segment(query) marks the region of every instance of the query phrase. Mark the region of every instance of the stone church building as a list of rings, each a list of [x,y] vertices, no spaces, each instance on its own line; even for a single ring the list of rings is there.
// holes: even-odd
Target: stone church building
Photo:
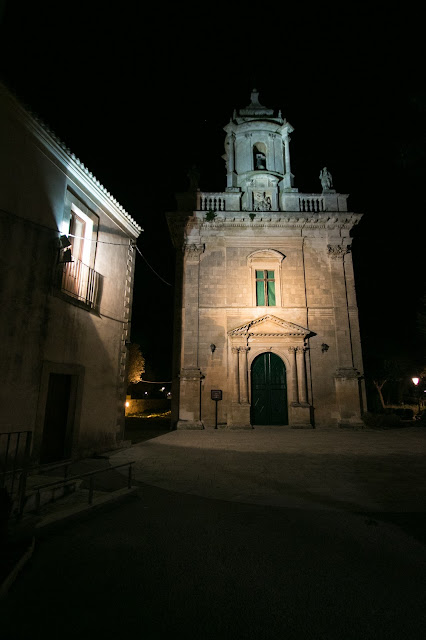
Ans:
[[[166,215],[177,254],[172,423],[178,428],[228,427],[239,428],[261,425],[288,425],[295,428],[350,427],[360,423],[365,400],[362,357],[351,250],[351,229],[361,220],[361,214],[347,212],[347,195],[337,193],[333,188],[331,175],[325,167],[320,174],[322,193],[300,193],[295,187],[290,161],[290,134],[294,129],[280,113],[260,105],[257,91],[253,89],[250,105],[235,112],[225,128],[226,187],[224,192],[200,192],[192,175],[192,192],[178,196],[178,211]]]

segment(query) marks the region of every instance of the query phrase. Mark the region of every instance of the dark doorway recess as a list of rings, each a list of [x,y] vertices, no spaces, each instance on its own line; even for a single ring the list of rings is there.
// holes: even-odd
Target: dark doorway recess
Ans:
[[[287,391],[286,378],[286,369],[283,361],[277,355],[270,352],[266,352],[256,357],[252,365],[252,425],[288,425],[288,420]]]
[[[53,462],[67,458],[71,456],[72,436],[75,404],[74,381],[76,376],[65,374],[50,373],[49,377],[49,381],[45,413],[44,425],[40,459],[41,463],[46,463]]]

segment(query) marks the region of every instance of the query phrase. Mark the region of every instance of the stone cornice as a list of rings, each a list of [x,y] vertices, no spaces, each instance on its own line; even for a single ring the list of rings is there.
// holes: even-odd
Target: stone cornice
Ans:
[[[254,228],[265,227],[269,228],[322,229],[331,229],[340,228],[349,229],[358,224],[362,217],[361,213],[341,212],[321,212],[316,214],[296,212],[295,213],[283,212],[217,212],[217,217],[212,221],[205,221],[205,212],[197,211],[195,214],[203,229],[219,229],[227,227],[237,227]],[[250,214],[255,214],[253,218],[251,220]]]
[[[68,177],[77,181],[81,186],[94,200],[103,211],[113,219],[126,231],[136,239],[143,230],[113,196],[75,155],[40,118],[22,105],[4,85],[0,82],[0,96],[6,98],[16,118],[38,142],[44,150],[47,150]]]

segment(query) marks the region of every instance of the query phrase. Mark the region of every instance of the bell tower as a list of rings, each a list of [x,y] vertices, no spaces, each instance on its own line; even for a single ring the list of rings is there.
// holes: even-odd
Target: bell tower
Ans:
[[[235,110],[232,118],[224,129],[227,134],[225,142],[225,153],[223,157],[226,161],[227,173],[227,192],[242,192],[242,211],[277,211],[282,210],[280,194],[299,191],[293,187],[294,177],[291,172],[290,155],[290,134],[294,129],[282,116],[280,111],[274,116],[274,110],[260,104],[257,89],[252,89],[250,105],[242,109]]]

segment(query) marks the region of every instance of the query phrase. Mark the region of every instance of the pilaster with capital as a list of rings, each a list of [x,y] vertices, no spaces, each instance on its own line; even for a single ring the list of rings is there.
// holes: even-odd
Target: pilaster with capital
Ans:
[[[200,257],[204,250],[204,245],[197,243],[186,243],[183,247],[184,254],[183,267],[183,288],[182,299],[183,303],[182,314],[182,335],[180,381],[179,408],[179,419],[177,425],[177,429],[204,428],[200,419],[200,387],[202,376],[198,362],[199,322],[199,269]]]
[[[303,405],[307,403],[307,394],[306,375],[305,352],[305,347],[297,347],[296,350],[297,372],[298,389],[299,403]]]
[[[349,313],[347,300],[346,281],[344,261],[344,257],[350,250],[350,245],[343,243],[327,244],[327,251],[330,259],[329,264],[332,284],[331,288],[333,299],[336,333],[337,361],[338,367],[348,368],[354,366],[352,353],[351,334],[349,319]]]
[[[234,133],[230,133],[226,140],[226,151],[227,151],[226,155],[227,163],[227,187],[234,187],[233,180],[233,176],[235,165],[235,137]]]
[[[299,400],[298,388],[297,379],[297,366],[296,357],[297,347],[289,347],[290,358],[291,364],[289,380],[290,384],[290,402],[293,404],[298,404]]]
[[[239,347],[232,347],[231,350],[232,355],[231,366],[231,373],[232,395],[232,400],[235,404],[239,402]]]
[[[283,180],[285,188],[291,188],[292,184],[291,183],[291,176],[290,153],[289,145],[290,141],[290,136],[286,135],[283,140],[284,144],[284,170],[285,168],[284,176],[284,180]]]
[[[239,346],[239,400],[241,404],[248,404],[248,377],[247,358],[247,354],[250,348],[245,346]]]

